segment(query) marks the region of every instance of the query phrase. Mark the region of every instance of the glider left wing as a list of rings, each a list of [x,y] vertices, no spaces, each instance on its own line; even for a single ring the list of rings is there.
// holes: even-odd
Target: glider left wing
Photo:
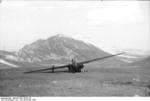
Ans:
[[[53,66],[50,68],[41,69],[30,71],[24,73],[29,73],[38,72],[50,70],[56,69],[65,68],[69,66],[71,64],[66,64],[68,65],[57,66]]]

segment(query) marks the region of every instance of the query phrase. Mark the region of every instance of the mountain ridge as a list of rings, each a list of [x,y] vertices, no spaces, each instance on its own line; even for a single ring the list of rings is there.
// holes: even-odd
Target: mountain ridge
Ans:
[[[95,46],[91,44],[87,44],[79,40],[75,40],[75,39],[64,36],[56,35],[57,36],[53,36],[46,39],[45,40],[41,39],[34,42],[29,45],[24,46],[20,51],[19,49],[18,55],[21,59],[22,58],[26,59],[30,57],[30,59],[32,58],[32,56],[37,58],[35,60],[40,61],[45,58],[46,60],[46,57],[50,59],[51,58],[53,57],[53,59],[58,60],[59,58],[70,59],[74,57],[79,58],[81,56],[85,57],[87,54],[83,54],[86,52],[90,54],[87,55],[92,54],[91,55],[90,57],[92,58],[92,55],[94,55],[93,59],[96,55],[93,54],[100,54],[103,56],[104,53],[106,55],[109,54],[101,50]],[[92,51],[92,53],[89,52]],[[32,61],[34,61],[34,60],[30,60]],[[100,50],[101,52],[99,52]],[[102,51],[103,53],[101,53]]]

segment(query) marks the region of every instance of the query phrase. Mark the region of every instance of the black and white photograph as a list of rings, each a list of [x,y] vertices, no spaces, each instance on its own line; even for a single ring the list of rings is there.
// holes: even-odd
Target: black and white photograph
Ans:
[[[99,97],[150,97],[150,0],[1,0],[0,3],[0,93],[1,101],[12,101],[4,98],[5,97],[13,96],[24,97]],[[17,101],[19,100],[12,100]]]

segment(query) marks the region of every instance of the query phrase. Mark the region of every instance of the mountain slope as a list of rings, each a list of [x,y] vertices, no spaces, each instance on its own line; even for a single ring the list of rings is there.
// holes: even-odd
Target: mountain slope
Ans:
[[[30,44],[25,46],[20,50],[19,49],[18,56],[18,60],[21,61],[34,62],[51,63],[51,62],[64,63],[69,61],[73,58],[76,58],[78,62],[79,61],[82,61],[90,59],[94,59],[94,58],[106,56],[110,55],[112,54],[107,53],[93,45],[85,42],[68,37],[67,37],[63,35],[56,35],[44,40],[41,39],[34,42]],[[123,62],[118,59],[114,58],[113,61],[119,61],[120,63]]]

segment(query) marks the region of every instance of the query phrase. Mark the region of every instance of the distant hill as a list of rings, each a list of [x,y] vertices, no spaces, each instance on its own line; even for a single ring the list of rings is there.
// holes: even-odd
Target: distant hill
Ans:
[[[13,68],[10,66],[5,64],[0,62],[0,69]]]
[[[142,68],[147,68],[148,69],[149,68],[150,70],[150,56],[147,57],[143,59],[132,63],[131,65],[136,65],[141,67]]]
[[[4,60],[5,59],[0,58],[0,69],[7,68],[15,68],[18,67],[14,64]]]
[[[10,55],[15,56],[15,52],[11,52],[3,50],[0,50],[0,58],[1,56]]]

